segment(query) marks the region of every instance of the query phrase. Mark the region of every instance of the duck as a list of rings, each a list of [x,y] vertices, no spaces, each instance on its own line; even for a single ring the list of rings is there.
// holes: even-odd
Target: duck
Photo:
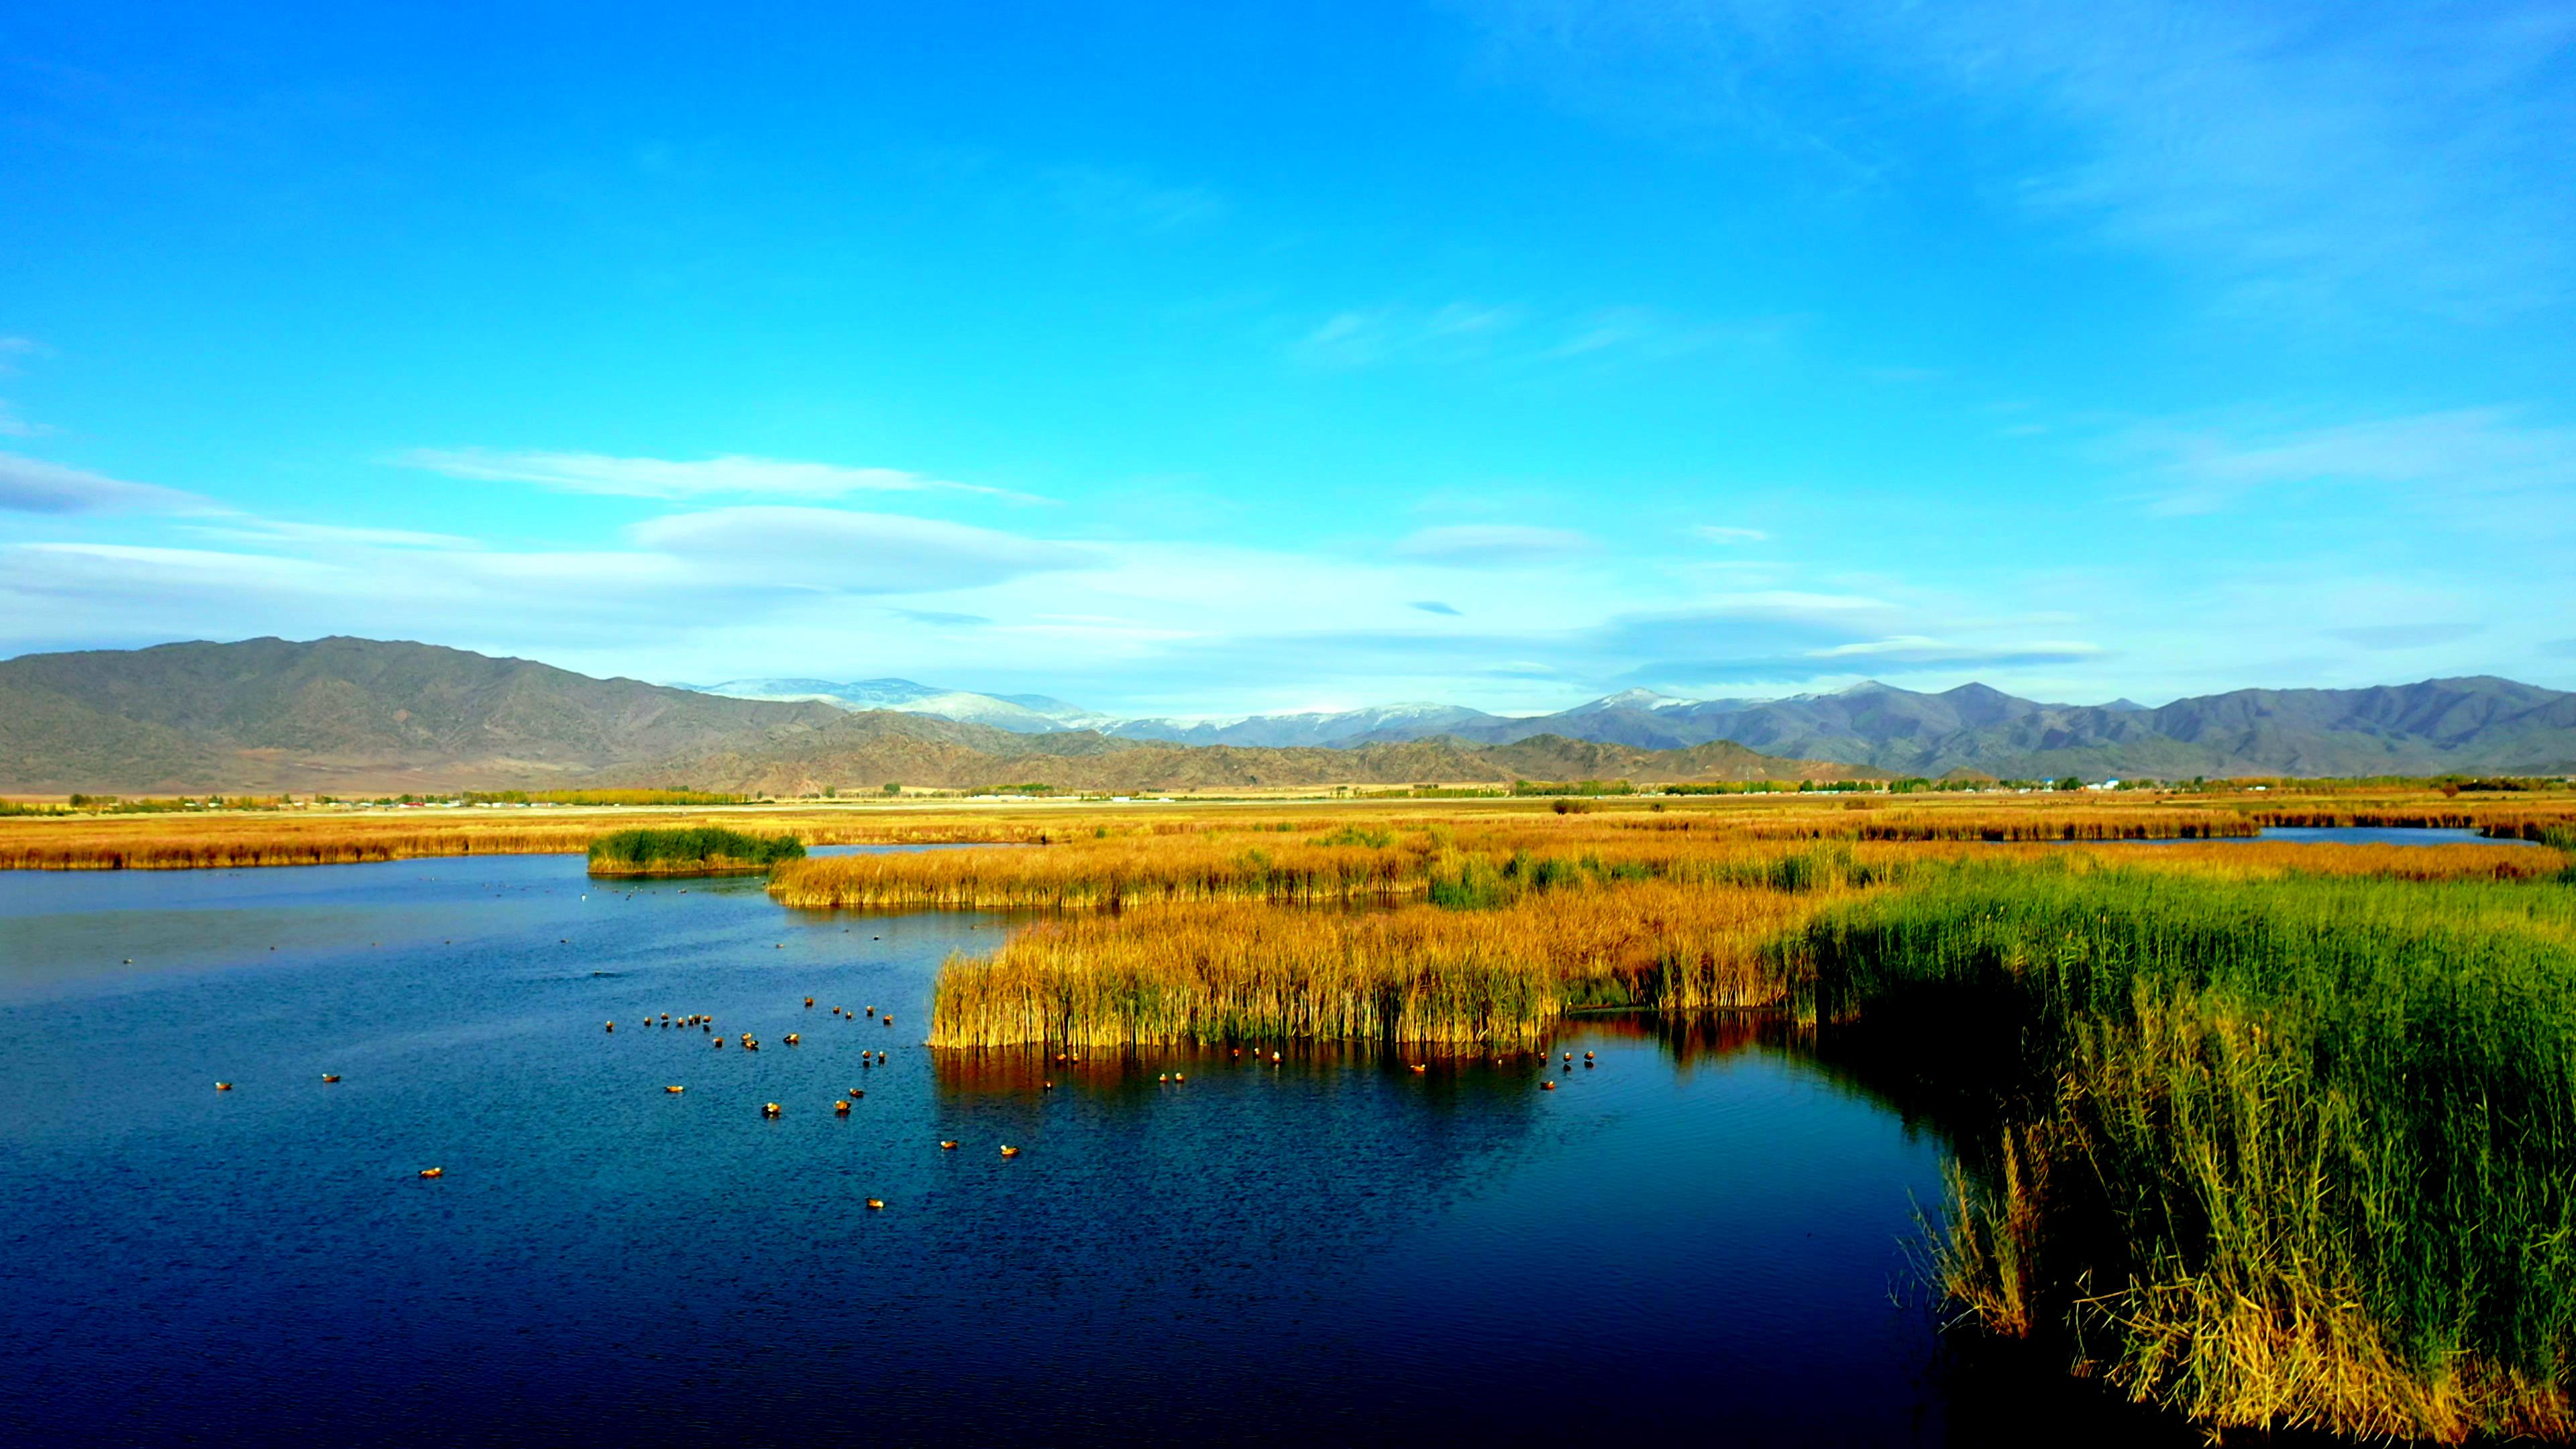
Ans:
[[[854,1087],[848,1090],[848,1095],[854,1099],[863,1098],[865,1092],[860,1088]]]
[[[786,1035],[784,1039],[785,1043],[789,1045],[799,1045],[801,1039],[799,1034],[791,1032]]]
[[[845,1116],[851,1111],[851,1102],[847,1099],[840,1099],[835,1104],[835,1114]]]
[[[943,1150],[955,1150],[960,1144],[955,1140],[950,1140],[944,1139],[939,1141],[938,1145]]]
[[[876,1052],[876,1058],[879,1064],[883,1064],[886,1059],[886,1054],[882,1051]]]
[[[883,1018],[885,1026],[890,1028],[895,1025],[895,1019],[890,1013]]]
[[[1002,1145],[999,1150],[1002,1157],[1013,1157],[1019,1154],[1020,1148],[1010,1145]]]
[[[1046,1079],[1042,1081],[1042,1090],[1053,1090],[1056,1084],[1050,1079]]]
[[[610,1020],[605,1023],[605,1030],[609,1033],[613,1033],[615,1028],[614,1020]]]
[[[443,1167],[435,1166],[419,1170],[418,1176],[423,1179],[435,1179],[443,1177]]]
[[[725,1044],[725,1038],[717,1037],[712,1040],[712,1046],[717,1049],[722,1049]]]
[[[214,1084],[214,1089],[219,1092],[233,1090],[233,1084],[227,1081],[218,1080]]]
[[[1167,1084],[1170,1078],[1168,1073],[1158,1073],[1158,1082]]]
[[[880,1198],[870,1197],[864,1200],[866,1207],[872,1211],[882,1211],[885,1206],[885,1201]]]
[[[1419,1063],[1411,1064],[1410,1069],[1413,1073],[1420,1074],[1427,1072],[1427,1065]]]
[[[777,1102],[771,1102],[763,1105],[762,1114],[766,1117],[774,1118],[781,1115],[782,1108]]]
[[[336,1084],[340,1082],[341,1078],[339,1074],[331,1074],[327,1073],[322,1075],[321,1080],[326,1084]]]
[[[804,1005],[806,1009],[811,1009],[815,1004],[815,998],[809,995],[804,998]]]
[[[1172,1073],[1172,1082],[1177,1083],[1185,1082],[1185,1075],[1179,1072]]]
[[[666,1085],[664,1089],[667,1094],[679,1094],[684,1092],[685,1088],[681,1085]]]
[[[1551,1091],[1556,1090],[1557,1084],[1552,1080],[1543,1080],[1540,1085],[1542,1090]]]

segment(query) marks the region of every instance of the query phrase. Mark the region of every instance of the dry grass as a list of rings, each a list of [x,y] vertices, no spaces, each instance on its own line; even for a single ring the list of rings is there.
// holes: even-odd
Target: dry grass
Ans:
[[[1591,813],[1556,817],[1542,800],[1288,802],[970,806],[915,801],[680,809],[207,812],[124,816],[0,818],[0,868],[97,869],[304,865],[482,853],[579,853],[598,835],[630,826],[675,827],[715,824],[737,829],[792,832],[806,844],[1017,842],[1253,835],[1318,837],[1354,827],[1406,837],[1446,830],[1466,850],[1627,853],[1611,843],[1635,837],[1722,837],[1739,841],[1976,842],[2165,839],[2241,834],[2261,823],[2426,823],[2521,833],[2570,818],[2564,791],[2483,799],[2416,789],[2202,797],[2153,794],[1901,796],[1874,799],[1792,794],[1601,800]]]
[[[944,1047],[1170,1045],[1289,1040],[1347,1040],[1526,1049],[1572,1007],[1611,1006],[1688,1010],[1769,1005],[1783,995],[1765,949],[1838,893],[1707,888],[1657,882],[1534,897],[1500,911],[1452,912],[1419,905],[1364,913],[1285,910],[1261,904],[1194,905],[1127,915],[1046,922],[1022,931],[989,958],[953,958],[939,975],[930,1044]]]
[[[785,905],[803,908],[1119,909],[1136,905],[1251,900],[1307,904],[1417,893],[1425,886],[1421,857],[1416,851],[1355,845],[1317,845],[1296,837],[1223,834],[1079,840],[1045,847],[814,859],[783,866],[772,876],[771,893]]]

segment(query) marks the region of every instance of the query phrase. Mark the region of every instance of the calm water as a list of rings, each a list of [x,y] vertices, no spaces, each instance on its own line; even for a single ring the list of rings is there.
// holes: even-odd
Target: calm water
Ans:
[[[0,1427],[13,1442],[887,1442],[1551,1442],[1578,1433],[1819,1444],[1986,1442],[2037,1417],[2100,1440],[2154,1437],[2057,1384],[1948,1361],[1906,1263],[1918,1206],[1938,1203],[1942,1144],[1814,1062],[1743,1027],[1666,1040],[1633,1023],[1593,1023],[1554,1044],[1601,1060],[1542,1094],[1533,1063],[1433,1068],[1324,1052],[1256,1066],[1217,1053],[1042,1068],[1023,1059],[938,1059],[921,1047],[931,975],[947,952],[988,948],[1008,923],[975,916],[840,917],[783,912],[749,879],[594,888],[571,856],[198,873],[0,874]],[[640,1021],[666,1010],[764,1040],[757,1055]],[[829,1006],[892,1010],[897,1026],[843,1022]],[[866,1092],[845,1120],[829,1108],[851,1086]]]

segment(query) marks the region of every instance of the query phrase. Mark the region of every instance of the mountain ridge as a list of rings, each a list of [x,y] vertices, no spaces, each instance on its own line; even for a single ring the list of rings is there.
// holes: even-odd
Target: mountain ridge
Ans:
[[[1933,695],[1871,681],[1838,691],[1766,700],[1686,700],[1628,690],[1549,715],[1507,718],[1460,706],[1413,704],[1214,721],[1108,720],[1054,697],[981,695],[888,678],[845,684],[798,678],[728,681],[775,696],[757,699],[622,678],[598,679],[538,663],[417,643],[336,637],[298,643],[273,638],[22,656],[0,662],[0,787],[31,793],[453,790],[606,781],[744,788],[1005,783],[1015,777],[1080,788],[1148,789],[1322,783],[1456,783],[1531,778],[1729,779],[1978,774],[2009,778],[2576,772],[2576,695],[2485,675],[2355,689],[2250,689],[2142,705],[2047,705],[1972,682]],[[1022,728],[1042,707],[1093,728]],[[1002,717],[960,720],[935,712],[963,700]]]
[[[674,785],[769,794],[899,784],[950,788],[1020,782],[1127,791],[1318,784],[1507,783],[1514,778],[1617,775],[1643,780],[1834,779],[1875,775],[1865,767],[1772,759],[1734,744],[1669,754],[1546,736],[1486,746],[1445,738],[1362,747],[1191,745],[1071,729],[1029,734],[928,713],[848,709],[812,699],[749,700],[629,679],[598,679],[535,662],[409,642],[333,637],[301,643],[272,638],[23,656],[0,662],[0,787],[27,793],[378,793],[575,785]]]

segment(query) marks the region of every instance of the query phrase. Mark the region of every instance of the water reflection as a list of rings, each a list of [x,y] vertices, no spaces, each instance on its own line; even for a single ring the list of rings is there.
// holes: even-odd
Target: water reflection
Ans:
[[[949,951],[984,949],[1003,922],[978,915],[838,916],[782,912],[750,881],[590,884],[573,860],[523,858],[167,876],[1,878],[0,1245],[13,1311],[0,1318],[0,1428],[19,1442],[414,1442],[922,1440],[1330,1442],[1634,1435],[1822,1443],[1990,1442],[1995,1419],[1942,1357],[1928,1306],[1904,1290],[1916,1205],[1936,1202],[1943,1148],[1902,1091],[1777,1021],[1583,1016],[1550,1044],[1599,1065],[1349,1049],[1084,1054],[934,1053],[920,1047],[932,974]],[[709,1047],[710,1033],[627,1025],[666,1010],[762,1037],[760,1053]],[[894,1012],[899,1027],[830,1015],[832,1005]]]

